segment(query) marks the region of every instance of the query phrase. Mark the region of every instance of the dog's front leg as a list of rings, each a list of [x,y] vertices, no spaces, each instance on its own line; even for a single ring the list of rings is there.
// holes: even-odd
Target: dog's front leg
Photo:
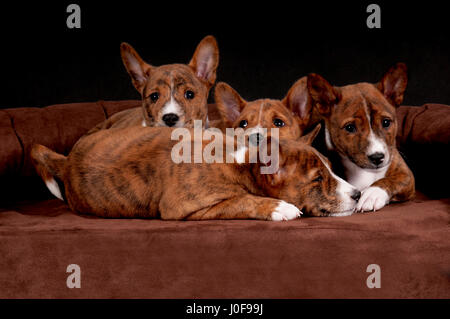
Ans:
[[[384,178],[382,178],[375,182],[369,187],[362,191],[362,195],[358,202],[356,210],[359,211],[373,211],[381,209],[391,201],[404,201],[412,199],[415,194],[415,180],[413,174],[404,161],[399,153],[395,153],[395,157]]]
[[[297,219],[302,213],[297,207],[282,200],[277,199],[246,194],[228,199],[216,204],[213,206],[200,210],[187,217],[187,219],[192,220],[228,219],[254,219],[278,221]]]

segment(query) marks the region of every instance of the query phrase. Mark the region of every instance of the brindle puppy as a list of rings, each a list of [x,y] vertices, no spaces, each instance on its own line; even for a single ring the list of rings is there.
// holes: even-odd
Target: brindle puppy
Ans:
[[[65,190],[65,197],[70,208],[75,212],[93,214],[101,217],[156,218],[178,220],[231,219],[289,220],[299,217],[302,209],[314,215],[326,215],[352,212],[355,207],[359,193],[355,188],[332,173],[325,158],[310,146],[318,131],[319,127],[298,141],[280,141],[278,169],[270,174],[261,174],[261,168],[270,165],[258,162],[251,165],[247,146],[225,155],[237,158],[244,154],[246,160],[233,163],[175,163],[171,156],[174,145],[179,142],[171,139],[173,130],[168,128],[154,128],[132,127],[130,128],[104,130],[81,139],[67,157],[55,153],[40,145],[34,145],[31,155],[38,172],[55,195],[61,196],[55,178],[63,182]],[[203,142],[202,151],[209,144]],[[182,141],[192,145],[192,140]]]
[[[298,139],[308,125],[310,119],[312,106],[308,97],[307,82],[307,78],[303,77],[292,86],[283,100],[267,99],[260,99],[249,102],[245,100],[230,86],[223,82],[217,84],[214,92],[217,108],[221,116],[221,120],[217,126],[223,130],[226,128],[242,128],[247,130],[251,129],[258,132],[262,128],[279,128],[279,139]]]
[[[171,64],[160,66],[153,66],[145,62],[129,44],[121,43],[121,54],[124,65],[131,78],[132,82],[142,99],[142,107],[126,110],[115,114],[89,131],[88,135],[103,129],[128,127],[133,126],[157,126],[180,127],[193,127],[193,120],[202,120],[203,125],[206,126],[208,109],[207,102],[209,91],[216,79],[216,71],[218,66],[219,54],[217,43],[213,36],[207,36],[198,45],[192,58],[188,64]]]
[[[413,198],[415,191],[415,184],[413,174],[399,153],[396,147],[397,122],[395,108],[399,106],[402,102],[407,83],[407,74],[406,65],[398,63],[385,74],[379,83],[374,84],[366,83],[360,83],[339,87],[331,86],[321,75],[313,74],[308,75],[308,89],[316,109],[321,115],[325,124],[325,141],[329,152],[337,154],[339,158],[338,163],[343,166],[347,181],[362,191],[362,195],[357,207],[357,211],[372,211],[379,210],[391,201],[403,201]]]

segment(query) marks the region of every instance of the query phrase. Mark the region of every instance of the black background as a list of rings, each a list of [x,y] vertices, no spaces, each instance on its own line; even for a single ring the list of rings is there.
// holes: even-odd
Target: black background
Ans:
[[[120,59],[119,46],[123,40],[132,44],[145,60],[154,65],[173,63],[188,63],[199,41],[208,33],[216,36],[220,50],[218,81],[228,82],[245,98],[250,100],[262,97],[282,98],[295,80],[311,72],[319,73],[336,86],[359,82],[376,82],[390,66],[399,61],[407,63],[409,70],[409,80],[404,105],[421,105],[428,102],[450,104],[449,31],[446,7],[442,2],[390,1],[338,1],[333,2],[311,1],[211,1],[207,2],[145,1],[74,1],[42,2],[20,2],[0,8],[1,55],[1,91],[0,108],[43,106],[59,103],[140,98],[132,85]],[[66,6],[72,2],[81,6],[81,29],[68,29],[66,25]],[[366,7],[372,2],[381,5],[381,29],[368,29]]]

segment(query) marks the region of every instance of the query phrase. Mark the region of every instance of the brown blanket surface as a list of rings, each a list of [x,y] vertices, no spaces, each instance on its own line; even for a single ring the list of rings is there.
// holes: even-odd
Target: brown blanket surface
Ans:
[[[357,214],[348,217],[332,218],[302,218],[291,222],[237,221],[212,221],[192,222],[130,219],[126,220],[103,219],[75,215],[59,200],[19,203],[13,207],[0,209],[0,298],[249,298],[450,298],[450,249],[449,214],[450,200],[429,200],[420,195],[417,199],[409,203],[392,204],[375,213]],[[81,268],[81,289],[66,288],[66,266],[77,263]],[[365,271],[370,263],[381,266],[381,288],[369,289],[365,283],[369,274]]]
[[[42,108],[35,108],[31,107],[0,110],[0,176],[5,175],[30,176],[36,174],[29,158],[29,151],[33,143],[39,143],[47,146],[60,153],[68,154],[75,142],[89,130],[115,113],[122,110],[140,106],[142,102],[135,100],[126,100],[124,101],[103,101],[84,103],[77,103],[54,105]]]
[[[99,122],[121,110],[139,106],[140,101],[99,102],[95,103],[81,103],[50,106],[42,109],[30,108],[0,110],[0,298],[378,298],[450,298],[450,197],[448,185],[438,182],[450,180],[447,157],[441,156],[450,143],[450,106],[426,103],[423,107],[400,107],[397,112],[399,119],[398,145],[415,175],[420,189],[433,197],[419,195],[415,201],[390,205],[375,213],[360,214],[339,218],[302,218],[291,222],[237,221],[212,221],[192,222],[130,219],[126,220],[101,219],[73,214],[63,202],[51,198],[42,181],[36,177],[27,154],[32,143],[40,143],[66,155],[78,138]],[[66,285],[68,264],[78,264],[81,268],[81,289],[69,289]],[[370,263],[381,266],[381,288],[369,289],[365,283],[369,274],[365,271]],[[215,108],[211,107],[210,119],[216,118]]]

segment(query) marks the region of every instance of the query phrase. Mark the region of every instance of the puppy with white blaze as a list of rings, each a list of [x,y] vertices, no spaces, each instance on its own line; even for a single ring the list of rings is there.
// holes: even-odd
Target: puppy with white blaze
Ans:
[[[104,129],[131,127],[132,126],[155,127],[193,127],[194,120],[201,120],[206,127],[208,120],[208,97],[210,89],[214,85],[219,61],[219,51],[216,39],[212,36],[207,36],[201,40],[188,64],[177,63],[155,66],[145,62],[132,46],[127,43],[121,43],[120,50],[123,63],[131,79],[132,83],[141,96],[142,106],[137,108],[127,109],[114,114],[106,120],[100,123],[88,132],[88,135]]]
[[[415,192],[415,182],[413,174],[396,148],[397,121],[396,116],[396,109],[402,102],[407,83],[407,70],[405,64],[399,63],[394,66],[382,77],[381,81],[375,84],[361,83],[339,87],[332,86],[321,75],[313,74],[308,75],[308,90],[315,110],[323,119],[325,126],[325,141],[326,147],[331,157],[335,154],[339,160],[335,164],[343,169],[347,181],[359,189],[362,193],[356,208],[357,211],[377,211],[392,201],[403,201],[413,199]]]

